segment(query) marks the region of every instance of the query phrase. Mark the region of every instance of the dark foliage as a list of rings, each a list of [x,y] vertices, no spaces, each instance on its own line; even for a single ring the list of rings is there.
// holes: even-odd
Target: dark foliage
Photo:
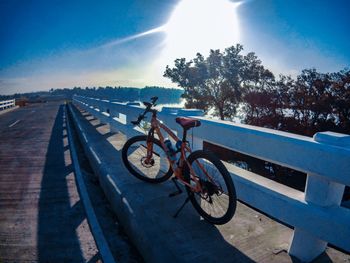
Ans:
[[[311,136],[317,132],[324,131],[333,131],[343,133],[350,133],[350,70],[344,70],[337,73],[320,73],[313,69],[303,70],[296,80],[289,77],[283,76],[270,87],[258,90],[254,89],[247,93],[244,98],[244,107],[245,117],[244,121],[249,124],[277,129],[290,132]]]

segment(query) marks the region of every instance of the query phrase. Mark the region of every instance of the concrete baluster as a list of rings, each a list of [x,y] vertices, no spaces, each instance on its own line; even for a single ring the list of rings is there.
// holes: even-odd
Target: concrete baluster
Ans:
[[[93,111],[94,111],[95,105],[94,107],[95,102],[94,104],[95,100],[91,98],[86,98],[87,100],[87,104],[88,104],[90,109]]]
[[[307,179],[305,193],[305,201],[314,205],[325,207],[330,206],[339,206],[341,202],[344,193],[345,185],[329,180],[325,177],[315,174],[307,174]],[[289,254],[290,254],[305,262],[310,262],[325,251],[328,242],[319,239],[307,232],[307,229],[295,228],[291,244],[289,250]],[[330,145],[331,146],[350,147],[350,136],[348,135],[340,134],[332,132],[321,132],[315,134],[313,138],[316,142]],[[337,232],[335,228],[335,233]]]
[[[98,124],[102,123],[100,121],[99,114],[100,116],[99,102],[98,104],[99,100],[97,99],[93,99],[89,102],[91,102],[92,110],[92,115],[98,120],[96,120]]]
[[[96,99],[96,107],[95,105],[98,120],[99,122],[99,124],[103,125],[107,124],[107,121],[104,114],[102,113],[105,111],[104,102],[102,100],[98,99],[97,101]]]
[[[108,107],[109,101],[107,100],[101,100],[100,102],[100,106],[101,122],[103,124],[109,124],[109,105]]]
[[[89,111],[92,116],[95,117],[96,117],[95,108],[95,99],[93,99],[89,98],[88,101],[88,103],[90,111]]]
[[[91,98],[87,98],[87,101],[89,109],[89,113],[95,118],[96,118],[96,100]]]
[[[109,110],[109,125],[110,131],[111,133],[115,133],[119,132],[116,126],[116,120],[115,122],[114,118],[119,116],[119,113],[114,110],[112,106]]]
[[[126,103],[125,110],[126,108],[125,117],[124,114],[120,116],[122,121],[125,122],[125,125],[123,129],[123,133],[125,134],[128,139],[134,136],[140,135],[140,132],[139,132],[134,129],[135,127],[132,123],[131,125],[131,121],[135,121],[137,118],[139,116],[137,115],[142,113],[144,109],[139,107],[141,104],[138,102],[128,102],[130,103]],[[134,112],[135,107],[137,108],[139,112],[135,116],[135,110]],[[150,118],[150,115],[148,115],[148,118]]]

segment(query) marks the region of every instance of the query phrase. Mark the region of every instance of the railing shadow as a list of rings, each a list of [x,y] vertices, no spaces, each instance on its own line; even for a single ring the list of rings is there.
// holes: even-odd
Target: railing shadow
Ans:
[[[78,202],[71,207],[70,200],[67,177],[72,171],[72,166],[65,163],[65,158],[64,153],[67,149],[64,145],[63,136],[63,105],[61,105],[56,116],[51,135],[46,156],[46,160],[42,178],[39,204],[38,225],[38,262],[84,262],[84,260],[77,235],[76,228],[84,219],[84,215],[82,203]]]

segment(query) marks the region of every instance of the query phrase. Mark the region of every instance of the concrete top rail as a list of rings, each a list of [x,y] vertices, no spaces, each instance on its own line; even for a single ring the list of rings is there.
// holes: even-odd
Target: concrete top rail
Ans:
[[[8,108],[16,106],[15,105],[15,99],[10,100],[0,101],[0,110],[3,110]]]
[[[345,187],[350,185],[350,136],[331,132],[316,133],[313,138],[284,132],[226,121],[213,120],[203,117],[200,110],[188,110],[168,107],[159,112],[158,116],[167,126],[181,134],[182,129],[175,121],[175,116],[192,116],[201,120],[202,125],[194,130],[194,137],[189,139],[194,141],[194,148],[201,148],[203,140],[261,159],[307,173],[307,183],[305,192],[298,191],[261,177],[255,174],[227,164],[229,170],[235,183],[239,199],[281,221],[294,227],[294,235],[288,252],[304,261],[310,261],[323,252],[328,242],[350,252],[350,209],[340,206]],[[78,96],[74,96],[73,101],[76,105],[87,111],[104,123],[109,123],[112,130],[118,130],[131,137],[141,132],[130,124],[130,120],[135,120],[142,111],[143,107]]]

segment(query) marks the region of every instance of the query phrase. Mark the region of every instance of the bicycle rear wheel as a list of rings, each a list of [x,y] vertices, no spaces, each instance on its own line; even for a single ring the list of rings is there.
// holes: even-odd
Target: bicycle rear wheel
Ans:
[[[144,181],[152,183],[159,183],[165,181],[170,178],[173,172],[168,160],[166,154],[163,149],[159,140],[152,138],[153,147],[152,158],[149,160],[147,160],[147,135],[142,135],[133,137],[126,142],[122,149],[122,159],[125,165],[129,172],[138,178]]]
[[[187,167],[185,174],[185,179],[190,185],[195,185],[194,177],[199,180],[202,190],[201,192],[194,192],[190,187],[186,186],[190,200],[194,207],[201,216],[210,223],[220,225],[229,222],[232,218],[236,209],[236,191],[232,180],[226,168],[220,160],[216,156],[209,152],[201,150],[199,150],[192,153],[188,158],[189,163],[191,166],[193,172],[190,177],[191,170]]]

